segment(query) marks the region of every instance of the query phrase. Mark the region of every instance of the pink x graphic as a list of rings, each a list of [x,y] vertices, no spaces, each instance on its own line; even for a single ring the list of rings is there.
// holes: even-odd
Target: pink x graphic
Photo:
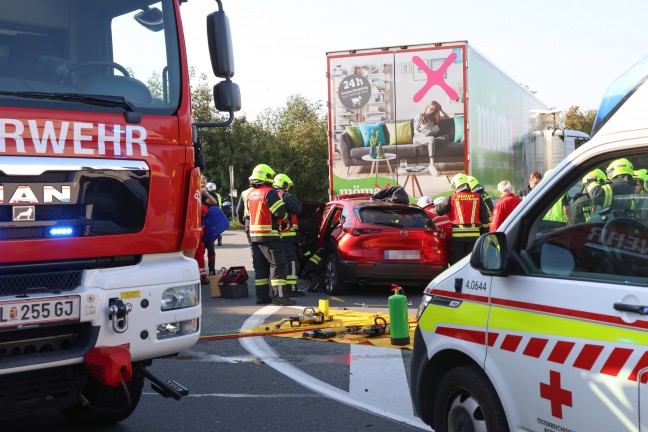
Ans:
[[[448,68],[454,61],[457,57],[457,53],[451,53],[437,70],[430,69],[424,61],[420,57],[416,56],[412,57],[413,62],[426,74],[427,78],[426,84],[414,95],[413,100],[415,102],[419,102],[429,90],[429,89],[435,85],[439,85],[444,90],[451,100],[455,100],[458,98],[458,94],[444,81],[443,76]]]

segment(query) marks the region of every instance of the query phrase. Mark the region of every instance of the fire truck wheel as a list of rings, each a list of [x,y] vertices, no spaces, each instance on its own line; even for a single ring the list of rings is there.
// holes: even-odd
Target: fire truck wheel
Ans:
[[[95,427],[113,424],[128,418],[137,406],[143,390],[144,376],[140,370],[134,364],[132,374],[132,380],[126,384],[128,396],[123,386],[112,387],[102,384],[90,376],[82,390],[82,394],[88,402],[87,404],[78,403],[61,411],[68,422],[85,427]]]
[[[325,264],[325,281],[324,285],[327,295],[343,295],[347,293],[348,287],[339,281],[339,260],[337,257],[335,251],[327,256]]]
[[[509,430],[504,411],[502,405],[492,384],[485,374],[475,365],[464,365],[452,369],[445,374],[439,383],[434,404],[434,430],[438,432],[459,431],[507,432]]]

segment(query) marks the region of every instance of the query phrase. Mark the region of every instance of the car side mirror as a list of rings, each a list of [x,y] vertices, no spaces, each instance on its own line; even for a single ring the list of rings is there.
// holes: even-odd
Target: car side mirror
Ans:
[[[487,275],[506,276],[508,272],[508,254],[506,236],[503,232],[494,232],[482,235],[476,242],[470,260],[471,266],[483,274]]]

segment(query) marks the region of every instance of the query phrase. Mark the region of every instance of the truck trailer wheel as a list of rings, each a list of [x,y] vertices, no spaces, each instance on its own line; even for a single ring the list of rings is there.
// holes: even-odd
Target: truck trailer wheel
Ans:
[[[434,431],[439,432],[508,432],[509,430],[505,414],[502,405],[492,384],[482,371],[476,366],[469,365],[455,368],[447,372],[440,381],[434,404]]]
[[[95,427],[113,424],[128,418],[137,406],[143,390],[144,376],[140,369],[133,365],[132,380],[125,384],[126,389],[122,386],[113,387],[102,384],[90,376],[82,390],[83,397],[87,400],[87,404],[79,402],[61,411],[68,422],[85,427]]]
[[[339,277],[339,273],[338,266],[339,260],[336,255],[336,253],[332,253],[327,256],[325,264],[325,279],[324,286],[326,291],[328,295],[343,295],[347,293],[348,287],[340,282]]]

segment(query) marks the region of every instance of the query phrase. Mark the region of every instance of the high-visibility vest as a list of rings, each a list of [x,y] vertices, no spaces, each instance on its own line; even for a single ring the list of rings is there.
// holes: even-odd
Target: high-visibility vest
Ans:
[[[450,196],[449,200],[451,208],[448,214],[453,224],[452,230],[453,234],[453,238],[462,238],[479,237],[481,224],[480,217],[480,206],[481,198],[479,194],[468,191],[461,191]]]
[[[243,201],[244,214],[244,218],[250,219],[249,218],[249,208],[247,203],[247,199],[249,192],[253,190],[255,188],[251,187],[242,192],[241,196],[241,200]]]
[[[280,199],[273,203],[272,208],[268,207],[267,197],[268,192],[275,190],[271,186],[263,184],[253,188],[247,195],[247,204],[249,209],[250,223],[250,229],[249,233],[252,241],[258,241],[269,240],[273,238],[279,239],[280,236],[277,222],[273,223],[272,214],[279,206],[283,206],[283,201]]]
[[[291,237],[296,237],[297,232],[298,228],[298,218],[296,214],[289,214],[290,223],[287,223],[280,225],[280,233],[282,238]],[[286,191],[281,189],[276,189],[279,195],[283,200],[283,196]]]

